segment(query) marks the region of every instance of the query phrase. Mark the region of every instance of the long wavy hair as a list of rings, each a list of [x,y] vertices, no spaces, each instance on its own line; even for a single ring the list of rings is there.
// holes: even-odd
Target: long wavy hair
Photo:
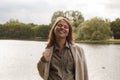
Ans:
[[[66,40],[69,41],[67,42],[73,44],[73,39],[72,30],[72,26],[70,22],[67,18],[62,17],[58,17],[54,23],[51,29],[49,34],[48,43],[46,47],[46,48],[50,48],[52,46],[56,43],[56,37],[54,31],[55,28],[58,23],[62,20],[64,20],[69,26],[69,32],[67,38],[66,36]]]

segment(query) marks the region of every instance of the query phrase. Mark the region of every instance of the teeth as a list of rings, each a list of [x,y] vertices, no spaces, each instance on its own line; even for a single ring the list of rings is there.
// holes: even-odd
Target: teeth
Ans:
[[[60,33],[64,33],[64,31],[59,31]]]

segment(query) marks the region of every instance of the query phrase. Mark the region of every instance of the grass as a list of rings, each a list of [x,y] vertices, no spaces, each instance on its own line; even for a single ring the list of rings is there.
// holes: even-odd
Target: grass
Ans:
[[[77,43],[84,43],[97,44],[120,44],[120,39],[112,39],[108,40],[80,40],[74,41]],[[47,39],[2,39],[3,40],[23,40],[36,41],[47,41]],[[1,40],[1,39],[0,39],[0,40]]]
[[[109,40],[85,40],[75,41],[78,43],[87,43],[100,44],[120,44],[120,39],[113,39]]]

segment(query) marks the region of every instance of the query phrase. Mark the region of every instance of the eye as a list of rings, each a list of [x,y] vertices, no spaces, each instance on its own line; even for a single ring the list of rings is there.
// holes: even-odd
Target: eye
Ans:
[[[69,26],[61,24],[57,24],[58,27],[64,27],[65,29],[69,29]]]
[[[66,29],[70,28],[66,25],[64,25],[64,28]]]
[[[62,24],[58,24],[57,26],[62,27],[63,25]]]

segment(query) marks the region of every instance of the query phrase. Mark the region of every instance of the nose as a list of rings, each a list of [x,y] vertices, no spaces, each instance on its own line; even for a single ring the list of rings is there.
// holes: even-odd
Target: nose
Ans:
[[[69,28],[65,25],[63,25],[59,28],[65,29]]]
[[[62,24],[61,28],[65,28],[64,24],[63,26]]]

